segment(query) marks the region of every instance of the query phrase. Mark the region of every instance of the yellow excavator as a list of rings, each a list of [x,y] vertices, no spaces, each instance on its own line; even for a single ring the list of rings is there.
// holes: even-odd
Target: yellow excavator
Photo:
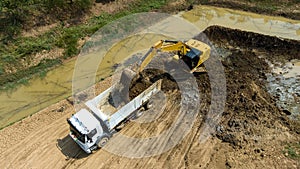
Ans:
[[[141,72],[151,61],[158,51],[165,52],[172,52],[177,53],[172,57],[175,59],[181,59],[188,65],[191,70],[190,71],[191,73],[198,72],[203,72],[203,69],[199,69],[202,64],[210,57],[210,51],[211,51],[210,47],[206,44],[200,41],[193,39],[191,39],[186,42],[181,41],[165,40],[161,40],[151,47],[149,51],[144,55],[140,61],[139,60],[138,67],[139,67],[137,73]]]

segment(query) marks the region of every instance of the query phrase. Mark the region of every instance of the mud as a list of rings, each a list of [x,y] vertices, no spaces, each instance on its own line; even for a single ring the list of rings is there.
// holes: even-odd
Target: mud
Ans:
[[[282,63],[278,63],[280,62],[273,63],[266,59],[266,61],[272,69],[271,73],[266,73],[268,85],[267,83],[267,90],[276,98],[276,102],[279,108],[280,108],[290,117],[297,120],[300,116],[300,101],[299,103],[300,97],[300,82],[299,84],[300,78],[299,73],[300,73],[299,69],[298,60],[291,60],[290,62]]]
[[[280,37],[282,38],[299,40],[299,36],[300,22],[297,20],[293,20],[281,17],[277,17],[265,15],[261,15],[256,13],[247,12],[230,9],[206,6],[198,5],[200,6],[194,6],[194,8],[187,12],[181,13],[179,15],[191,22],[195,25],[203,32],[207,27],[212,26],[219,26],[246,31],[253,32],[266,35]]]
[[[234,133],[238,133],[238,131],[244,131],[245,136],[251,132],[255,128],[255,125],[262,125],[268,128],[274,127],[273,121],[278,121],[287,127],[288,127],[294,132],[299,134],[299,124],[295,125],[288,119],[283,110],[278,108],[276,105],[277,98],[273,97],[267,90],[268,82],[267,74],[273,70],[265,59],[283,63],[293,59],[299,59],[300,55],[299,51],[300,45],[299,41],[281,39],[269,36],[262,36],[256,33],[246,32],[219,27],[210,27],[205,32],[215,44],[215,46],[224,48],[232,54],[224,58],[222,62],[225,68],[227,84],[227,93],[233,93],[227,96],[227,103],[228,109],[224,112],[224,116],[227,122],[222,124],[228,127],[226,128]],[[246,141],[239,140],[238,144],[234,141],[234,145],[239,145]],[[295,84],[299,86],[299,82]],[[228,140],[227,136],[224,140]],[[223,134],[221,138],[224,139]]]

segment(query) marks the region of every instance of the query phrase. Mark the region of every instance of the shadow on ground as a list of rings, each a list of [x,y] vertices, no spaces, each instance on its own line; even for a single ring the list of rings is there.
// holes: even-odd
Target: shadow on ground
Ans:
[[[78,159],[84,158],[88,156],[88,154],[83,151],[72,139],[69,135],[68,135],[61,139],[57,139],[57,146],[60,150],[67,158],[71,158]]]

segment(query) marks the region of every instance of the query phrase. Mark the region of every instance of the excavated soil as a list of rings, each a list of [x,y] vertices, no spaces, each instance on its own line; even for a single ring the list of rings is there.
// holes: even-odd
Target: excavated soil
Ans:
[[[198,141],[204,123],[207,119],[212,94],[210,80],[207,73],[195,74],[201,97],[200,111],[194,124],[190,131],[180,143],[165,153],[151,157],[134,159],[115,155],[102,149],[88,156],[68,137],[68,126],[65,120],[74,112],[70,99],[62,101],[55,105],[51,106],[0,131],[0,157],[0,162],[4,168],[117,168],[299,168],[300,162],[289,158],[282,152],[287,144],[300,141],[300,126],[298,122],[290,120],[284,112],[276,106],[276,99],[266,91],[266,73],[270,72],[270,68],[263,58],[258,56],[264,55],[270,60],[283,61],[293,59],[300,59],[300,42],[282,39],[218,27],[211,27],[204,31],[221,55],[221,60],[224,67],[226,82],[226,99],[225,108],[220,121],[213,130],[212,136],[204,144]],[[176,81],[167,74],[153,69],[142,72],[142,76],[147,79],[136,78],[131,85],[130,98],[134,97],[158,79],[163,79],[162,89],[168,99],[166,106],[160,117],[151,123],[144,123],[130,122],[121,130],[122,134],[132,137],[143,138],[158,135],[171,126],[178,113],[180,100],[180,94]],[[107,79],[96,86],[97,91],[101,92],[110,85],[110,79]],[[203,39],[200,34],[197,39]]]

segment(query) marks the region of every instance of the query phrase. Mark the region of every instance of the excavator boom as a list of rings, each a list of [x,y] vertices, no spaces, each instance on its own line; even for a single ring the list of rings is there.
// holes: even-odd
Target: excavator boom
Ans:
[[[179,41],[163,40],[158,41],[155,45],[151,47],[147,53],[143,56],[138,64],[139,65],[139,69],[138,72],[141,72],[151,61],[155,55],[156,55],[157,51],[161,51],[165,52],[174,51],[182,52],[184,55],[186,50],[186,46],[183,42]]]

